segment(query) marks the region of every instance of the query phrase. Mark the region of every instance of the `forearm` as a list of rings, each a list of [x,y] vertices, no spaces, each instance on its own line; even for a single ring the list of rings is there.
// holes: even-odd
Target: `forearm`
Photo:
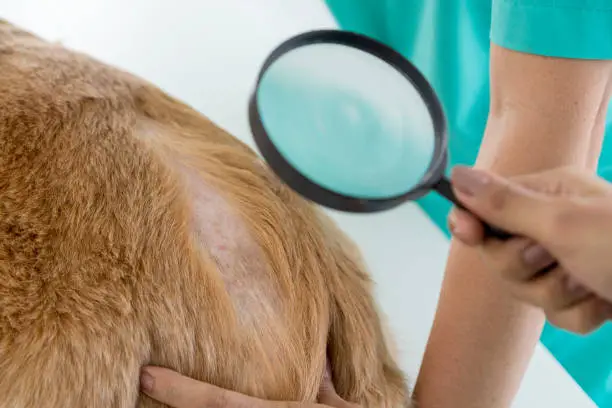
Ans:
[[[470,408],[494,408],[510,406],[539,337],[544,320],[543,314],[512,299],[494,273],[482,264],[477,252],[452,242],[437,313],[415,391],[417,399],[423,408],[465,407]],[[517,53],[493,47],[491,55],[491,110],[477,165],[504,175],[513,175],[568,165],[593,167],[600,150],[610,71],[609,64],[602,62],[578,61],[551,59]]]

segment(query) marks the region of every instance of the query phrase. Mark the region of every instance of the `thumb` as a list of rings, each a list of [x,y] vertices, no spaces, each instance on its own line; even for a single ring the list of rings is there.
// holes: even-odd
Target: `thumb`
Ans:
[[[470,211],[487,223],[516,235],[528,236],[541,241],[543,232],[539,229],[550,214],[551,208],[551,198],[546,195],[524,187],[519,184],[484,171],[462,166],[457,166],[452,170],[451,181],[457,199]]]

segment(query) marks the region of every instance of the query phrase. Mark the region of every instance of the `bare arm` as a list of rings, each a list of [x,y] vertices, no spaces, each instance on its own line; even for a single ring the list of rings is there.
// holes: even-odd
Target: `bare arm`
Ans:
[[[540,335],[544,320],[542,312],[519,303],[510,297],[500,280],[485,267],[474,250],[452,242],[438,309],[419,377],[415,393],[419,406],[426,408],[498,408],[510,406]],[[514,175],[567,165],[574,165],[594,169],[600,152],[612,71],[612,61],[595,61],[549,58],[515,52],[492,45],[491,53],[491,107],[483,144],[476,165],[503,175]]]

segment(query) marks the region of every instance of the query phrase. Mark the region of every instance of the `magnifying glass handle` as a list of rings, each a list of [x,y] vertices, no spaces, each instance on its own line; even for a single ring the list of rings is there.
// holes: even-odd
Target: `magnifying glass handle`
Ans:
[[[485,236],[495,238],[504,241],[509,239],[513,237],[512,236],[511,234],[501,229],[491,225],[484,223],[483,226],[484,226],[484,230]]]
[[[439,181],[434,187],[436,191],[447,199],[451,202],[457,207],[461,209],[470,212],[459,201],[456,197],[452,188],[450,181],[446,177],[442,177]],[[485,236],[488,237],[498,239],[504,241],[512,238],[512,234],[509,233],[497,227],[488,224],[483,222]]]
[[[436,191],[453,203],[459,208],[469,212],[457,199],[453,191],[450,181],[443,176],[438,183],[433,187]],[[485,236],[489,238],[494,238],[500,240],[505,241],[513,237],[513,235],[501,229],[483,222]],[[558,262],[555,261],[538,272],[533,278],[539,277],[558,267]]]

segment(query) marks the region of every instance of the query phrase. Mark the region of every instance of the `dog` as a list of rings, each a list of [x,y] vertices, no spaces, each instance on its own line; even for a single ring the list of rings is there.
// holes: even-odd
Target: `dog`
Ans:
[[[0,25],[0,408],[123,408],[164,406],[139,393],[139,373],[144,364],[164,366],[201,381],[269,400],[315,401],[328,362],[338,395],[365,408],[411,407],[407,383],[393,356],[390,339],[373,297],[371,280],[358,249],[322,211],[285,187],[253,151],[199,113],[143,80],[2,21]]]

